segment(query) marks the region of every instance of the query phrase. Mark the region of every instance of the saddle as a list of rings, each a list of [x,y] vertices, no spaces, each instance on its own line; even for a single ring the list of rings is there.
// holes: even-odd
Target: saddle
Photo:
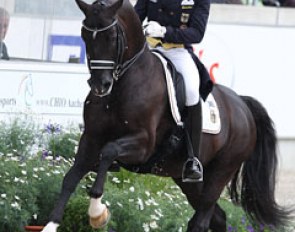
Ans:
[[[164,75],[166,80],[167,90],[170,108],[172,115],[173,118],[175,122],[178,126],[183,127],[183,121],[182,121],[184,109],[185,109],[185,105],[186,97],[184,80],[182,74],[177,71],[173,63],[166,57],[160,52],[156,50],[152,50],[153,54],[160,60],[164,69]]]
[[[174,87],[176,95],[177,105],[181,115],[185,107],[186,96],[185,93],[185,87],[183,78],[182,74],[177,71],[173,63],[163,54],[159,51],[155,49],[151,51],[160,55],[166,60],[168,68],[170,72]],[[187,48],[188,51],[191,55],[198,69],[200,78],[200,85],[199,89],[200,95],[204,102],[205,102],[207,98],[212,90],[214,85],[206,68],[204,65],[193,52],[192,48]]]

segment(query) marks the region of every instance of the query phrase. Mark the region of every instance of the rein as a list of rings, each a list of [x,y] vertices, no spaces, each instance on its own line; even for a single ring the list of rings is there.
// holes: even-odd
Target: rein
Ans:
[[[123,62],[123,56],[126,49],[128,49],[128,46],[125,46],[126,42],[126,38],[125,33],[121,26],[119,24],[117,19],[115,19],[111,24],[103,28],[96,29],[88,27],[83,23],[82,25],[84,29],[88,31],[93,33],[92,37],[95,39],[98,33],[106,31],[115,26],[117,27],[117,56],[116,61],[110,60],[89,60],[89,69],[92,70],[113,70],[113,79],[117,81],[120,77],[124,75],[127,70],[132,66],[143,53],[146,47],[146,42],[143,46],[141,50],[137,53],[130,59]]]

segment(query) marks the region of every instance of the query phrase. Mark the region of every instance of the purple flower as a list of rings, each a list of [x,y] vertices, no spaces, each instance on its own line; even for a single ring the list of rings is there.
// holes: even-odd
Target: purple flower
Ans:
[[[42,159],[46,159],[46,158],[48,155],[48,151],[47,150],[43,150],[42,153],[41,159],[42,157]]]
[[[49,123],[49,124],[45,126],[45,131],[47,131],[47,133],[52,134],[61,132],[61,125],[57,124],[55,124]]]
[[[233,226],[229,225],[228,228],[228,232],[232,232],[236,230],[235,229]]]
[[[246,228],[248,232],[255,232],[254,228],[250,225],[249,224]]]
[[[246,223],[246,218],[243,216],[241,219],[241,222],[244,226]]]

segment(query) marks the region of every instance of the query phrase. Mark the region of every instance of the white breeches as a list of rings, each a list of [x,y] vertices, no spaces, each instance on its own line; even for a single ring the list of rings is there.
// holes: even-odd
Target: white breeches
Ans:
[[[190,106],[195,105],[199,102],[200,95],[199,97],[199,88],[200,82],[199,73],[197,67],[188,51],[184,48],[177,48],[169,49],[167,50],[161,47],[156,47],[156,49],[163,53],[166,57],[170,59],[175,66],[177,71],[181,73],[183,75],[185,87],[186,95],[186,106]]]

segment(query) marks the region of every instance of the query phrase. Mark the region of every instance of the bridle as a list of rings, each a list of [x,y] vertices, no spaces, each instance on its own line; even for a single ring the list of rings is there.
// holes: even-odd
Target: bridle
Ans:
[[[141,50],[137,53],[130,59],[123,62],[123,57],[126,50],[128,49],[126,36],[122,26],[120,24],[116,18],[111,24],[105,27],[101,28],[91,28],[87,26],[86,26],[84,22],[82,23],[82,27],[87,31],[93,33],[91,38],[95,39],[98,33],[106,31],[115,26],[116,26],[117,30],[117,53],[116,60],[103,60],[89,59],[88,57],[90,71],[95,70],[113,70],[113,79],[117,81],[120,77],[124,75],[127,70],[134,64],[143,53],[145,49],[146,45],[146,42],[143,46]]]
[[[111,24],[103,28],[97,29],[93,29],[86,26],[84,22],[82,24],[83,28],[84,28],[88,31],[93,32],[93,39],[97,38],[96,37],[96,35],[98,32],[102,32],[107,30],[116,25],[117,25],[118,21],[116,18]]]

